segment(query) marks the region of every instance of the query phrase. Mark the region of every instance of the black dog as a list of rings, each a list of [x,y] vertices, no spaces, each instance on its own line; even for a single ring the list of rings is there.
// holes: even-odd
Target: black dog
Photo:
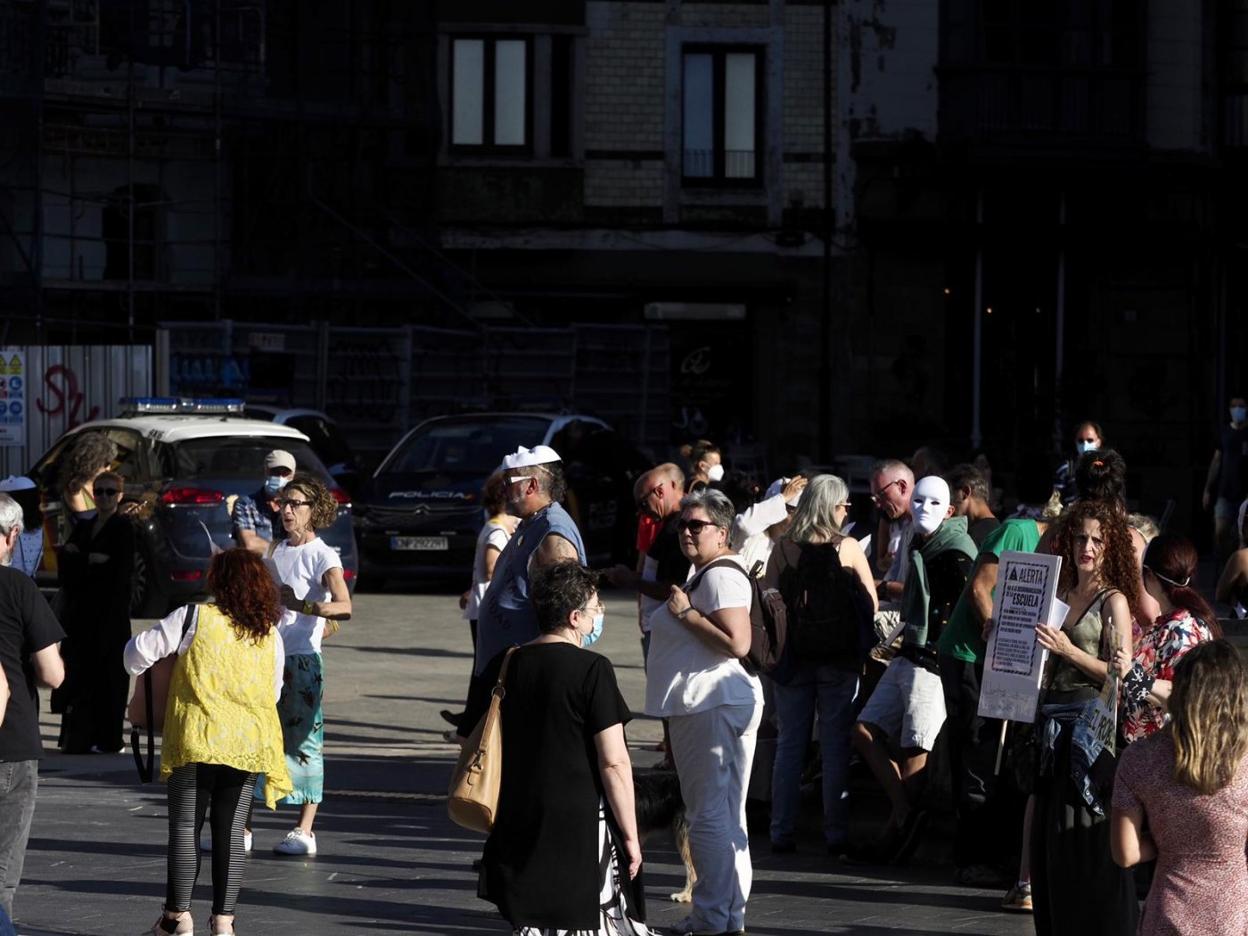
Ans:
[[[684,805],[676,772],[669,770],[634,770],[634,791],[638,833],[643,843],[651,833],[663,829],[671,829],[677,850],[686,868],[686,881],[683,890],[669,895],[674,902],[690,902],[692,887],[696,878],[691,856]]]

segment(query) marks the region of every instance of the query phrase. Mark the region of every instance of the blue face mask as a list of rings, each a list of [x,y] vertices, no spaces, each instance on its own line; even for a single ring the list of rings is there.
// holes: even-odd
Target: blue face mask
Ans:
[[[285,487],[288,482],[288,478],[276,475],[270,475],[266,477],[264,485],[265,493],[271,496],[275,496]]]
[[[594,618],[591,632],[587,635],[583,635],[581,645],[584,648],[593,644],[602,636],[604,621],[604,613],[599,613]]]
[[[1248,408],[1240,406],[1236,406],[1230,408],[1231,417],[1233,422],[1241,423],[1248,420]]]
[[[1095,443],[1081,440],[1076,442],[1076,450],[1081,455],[1091,451],[1096,451],[1100,447]]]

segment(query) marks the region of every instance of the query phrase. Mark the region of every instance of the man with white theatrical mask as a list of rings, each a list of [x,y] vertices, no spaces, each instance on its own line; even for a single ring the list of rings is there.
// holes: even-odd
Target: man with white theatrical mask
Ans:
[[[562,561],[575,561],[585,564],[586,556],[582,538],[575,522],[559,502],[567,491],[559,453],[548,446],[539,445],[531,449],[521,446],[516,452],[505,457],[501,466],[505,479],[508,512],[520,518],[521,522],[496,561],[493,577],[478,610],[478,638],[473,677],[479,676],[489,662],[507,647],[524,644],[540,635],[536,615],[529,599],[530,574],[536,569]],[[460,725],[460,733],[467,736],[475,725]]]
[[[892,812],[881,837],[861,856],[871,861],[903,863],[917,843],[927,814],[919,805],[926,776],[926,763],[946,716],[937,658],[937,643],[966,584],[978,550],[967,532],[967,518],[953,516],[949,486],[940,476],[927,476],[914,487],[910,508],[913,525],[908,571],[901,600],[901,618],[904,623],[902,645],[865,706],[854,729],[853,743],[891,799]],[[902,753],[899,761],[893,761],[889,741]]]

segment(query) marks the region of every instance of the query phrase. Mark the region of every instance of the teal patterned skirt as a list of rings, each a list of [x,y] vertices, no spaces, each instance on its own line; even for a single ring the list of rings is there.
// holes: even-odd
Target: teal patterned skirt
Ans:
[[[292,655],[285,657],[284,684],[278,706],[279,718],[281,722],[287,767],[294,789],[290,795],[278,802],[282,804],[297,805],[322,802],[324,769],[323,754],[324,727],[322,706],[323,696],[323,666],[321,654]],[[256,785],[255,798],[263,802],[264,778],[261,774]]]

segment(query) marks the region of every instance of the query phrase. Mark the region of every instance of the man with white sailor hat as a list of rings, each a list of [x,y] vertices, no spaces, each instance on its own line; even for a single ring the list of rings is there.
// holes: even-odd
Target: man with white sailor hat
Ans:
[[[555,450],[543,444],[530,449],[522,446],[514,453],[505,457],[500,468],[505,478],[508,511],[522,520],[497,560],[492,579],[479,607],[477,648],[473,674],[479,676],[494,656],[509,647],[526,643],[539,635],[536,616],[529,599],[529,581],[533,570],[562,561],[586,562],[584,545],[576,523],[559,502],[566,491],[561,459]],[[467,732],[475,726],[465,726]]]

